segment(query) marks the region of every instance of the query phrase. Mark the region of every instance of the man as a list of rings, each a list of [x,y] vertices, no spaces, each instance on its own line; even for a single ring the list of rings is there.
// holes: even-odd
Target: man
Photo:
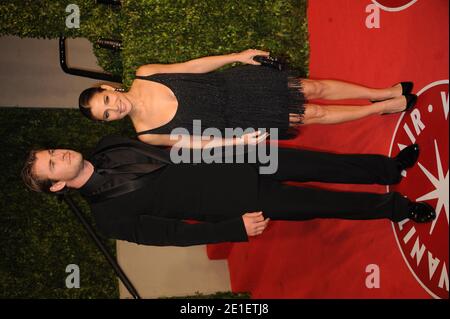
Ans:
[[[286,185],[281,181],[315,181],[339,183],[370,184],[376,183],[385,185],[397,183],[401,180],[401,171],[415,165],[419,155],[418,145],[412,145],[404,149],[394,158],[378,155],[351,154],[347,155],[282,148],[278,149],[278,171],[271,175],[258,175],[260,163],[206,164],[173,164],[170,159],[169,152],[137,141],[119,137],[106,137],[99,142],[91,159],[86,161],[80,153],[70,150],[46,150],[32,151],[25,165],[22,175],[27,186],[36,191],[58,192],[66,188],[78,189],[84,198],[89,202],[99,230],[108,237],[148,245],[167,246],[185,246],[209,243],[247,241],[248,237],[261,234],[270,220],[305,220],[317,218],[370,219],[388,218],[394,222],[409,218],[417,222],[430,222],[436,215],[434,210],[429,204],[413,202],[396,192],[384,194],[328,191],[319,189]],[[190,223],[185,220],[196,220],[201,223]]]

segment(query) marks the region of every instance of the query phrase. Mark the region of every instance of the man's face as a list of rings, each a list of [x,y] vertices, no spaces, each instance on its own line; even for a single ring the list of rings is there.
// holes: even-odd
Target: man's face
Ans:
[[[76,151],[63,149],[52,149],[48,150],[44,150],[36,153],[36,160],[33,168],[37,176],[41,178],[47,178],[56,181],[61,181],[66,182],[71,180],[78,176],[83,168],[84,162],[82,155]]]

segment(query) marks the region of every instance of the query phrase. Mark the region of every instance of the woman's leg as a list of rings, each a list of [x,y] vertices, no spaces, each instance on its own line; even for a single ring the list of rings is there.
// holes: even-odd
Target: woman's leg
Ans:
[[[339,105],[326,105],[326,106],[309,103],[305,104],[305,112],[301,119],[303,124],[334,124],[346,122],[359,119],[370,115],[388,113],[394,113],[403,111],[406,107],[407,102],[405,96],[400,96],[395,98],[363,106]],[[295,123],[296,121],[291,115],[291,122]]]
[[[360,99],[379,100],[383,100],[401,96],[402,92],[401,84],[398,84],[392,87],[381,89],[376,89],[337,80],[323,80],[301,79],[302,84],[305,96],[308,99],[325,99],[329,100],[350,99]]]

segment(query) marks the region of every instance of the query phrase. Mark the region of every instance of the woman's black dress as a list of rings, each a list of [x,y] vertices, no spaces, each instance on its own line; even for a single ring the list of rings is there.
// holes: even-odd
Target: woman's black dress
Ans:
[[[178,108],[176,114],[170,122],[160,127],[140,132],[137,134],[170,134],[174,128],[185,128],[190,135],[201,135],[206,128],[217,128],[222,134],[226,133],[225,128],[264,129],[268,132],[270,128],[278,128],[278,138],[284,138],[293,137],[289,119],[291,114],[295,114],[301,121],[304,110],[305,99],[301,80],[286,71],[280,71],[262,66],[246,65],[208,73],[163,73],[146,76],[139,76],[135,78],[156,82],[164,85],[172,90],[178,101]],[[194,120],[201,120],[201,127],[194,127]],[[272,130],[271,138],[275,137]]]

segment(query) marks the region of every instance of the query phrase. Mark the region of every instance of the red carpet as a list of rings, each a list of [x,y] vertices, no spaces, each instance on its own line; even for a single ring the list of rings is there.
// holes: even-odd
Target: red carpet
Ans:
[[[432,298],[415,278],[404,259],[395,238],[391,222],[387,220],[366,221],[316,220],[305,222],[272,222],[261,236],[251,238],[249,243],[239,243],[227,245],[208,245],[210,259],[228,255],[231,283],[233,292],[250,291],[253,298]],[[308,15],[310,39],[310,77],[314,79],[339,79],[374,87],[386,87],[402,81],[411,80],[415,82],[415,93],[430,83],[448,78],[448,0],[419,0],[403,10],[395,12],[380,10],[380,27],[370,29],[365,26],[366,17],[370,14],[365,8],[373,2],[366,0],[315,0],[309,2]],[[302,127],[300,137],[283,145],[344,153],[370,153],[389,154],[391,142],[400,114],[384,116],[375,116],[350,123],[338,125]],[[386,187],[374,185],[361,186],[351,185],[322,184],[319,186],[340,190],[386,192]],[[366,288],[366,265],[376,264],[380,271],[380,287],[372,289]],[[403,5],[411,1],[381,1],[377,2],[394,7]],[[448,220],[443,212],[442,217],[447,226],[448,237]],[[448,252],[445,260],[448,271]],[[444,130],[448,132],[448,119]]]

